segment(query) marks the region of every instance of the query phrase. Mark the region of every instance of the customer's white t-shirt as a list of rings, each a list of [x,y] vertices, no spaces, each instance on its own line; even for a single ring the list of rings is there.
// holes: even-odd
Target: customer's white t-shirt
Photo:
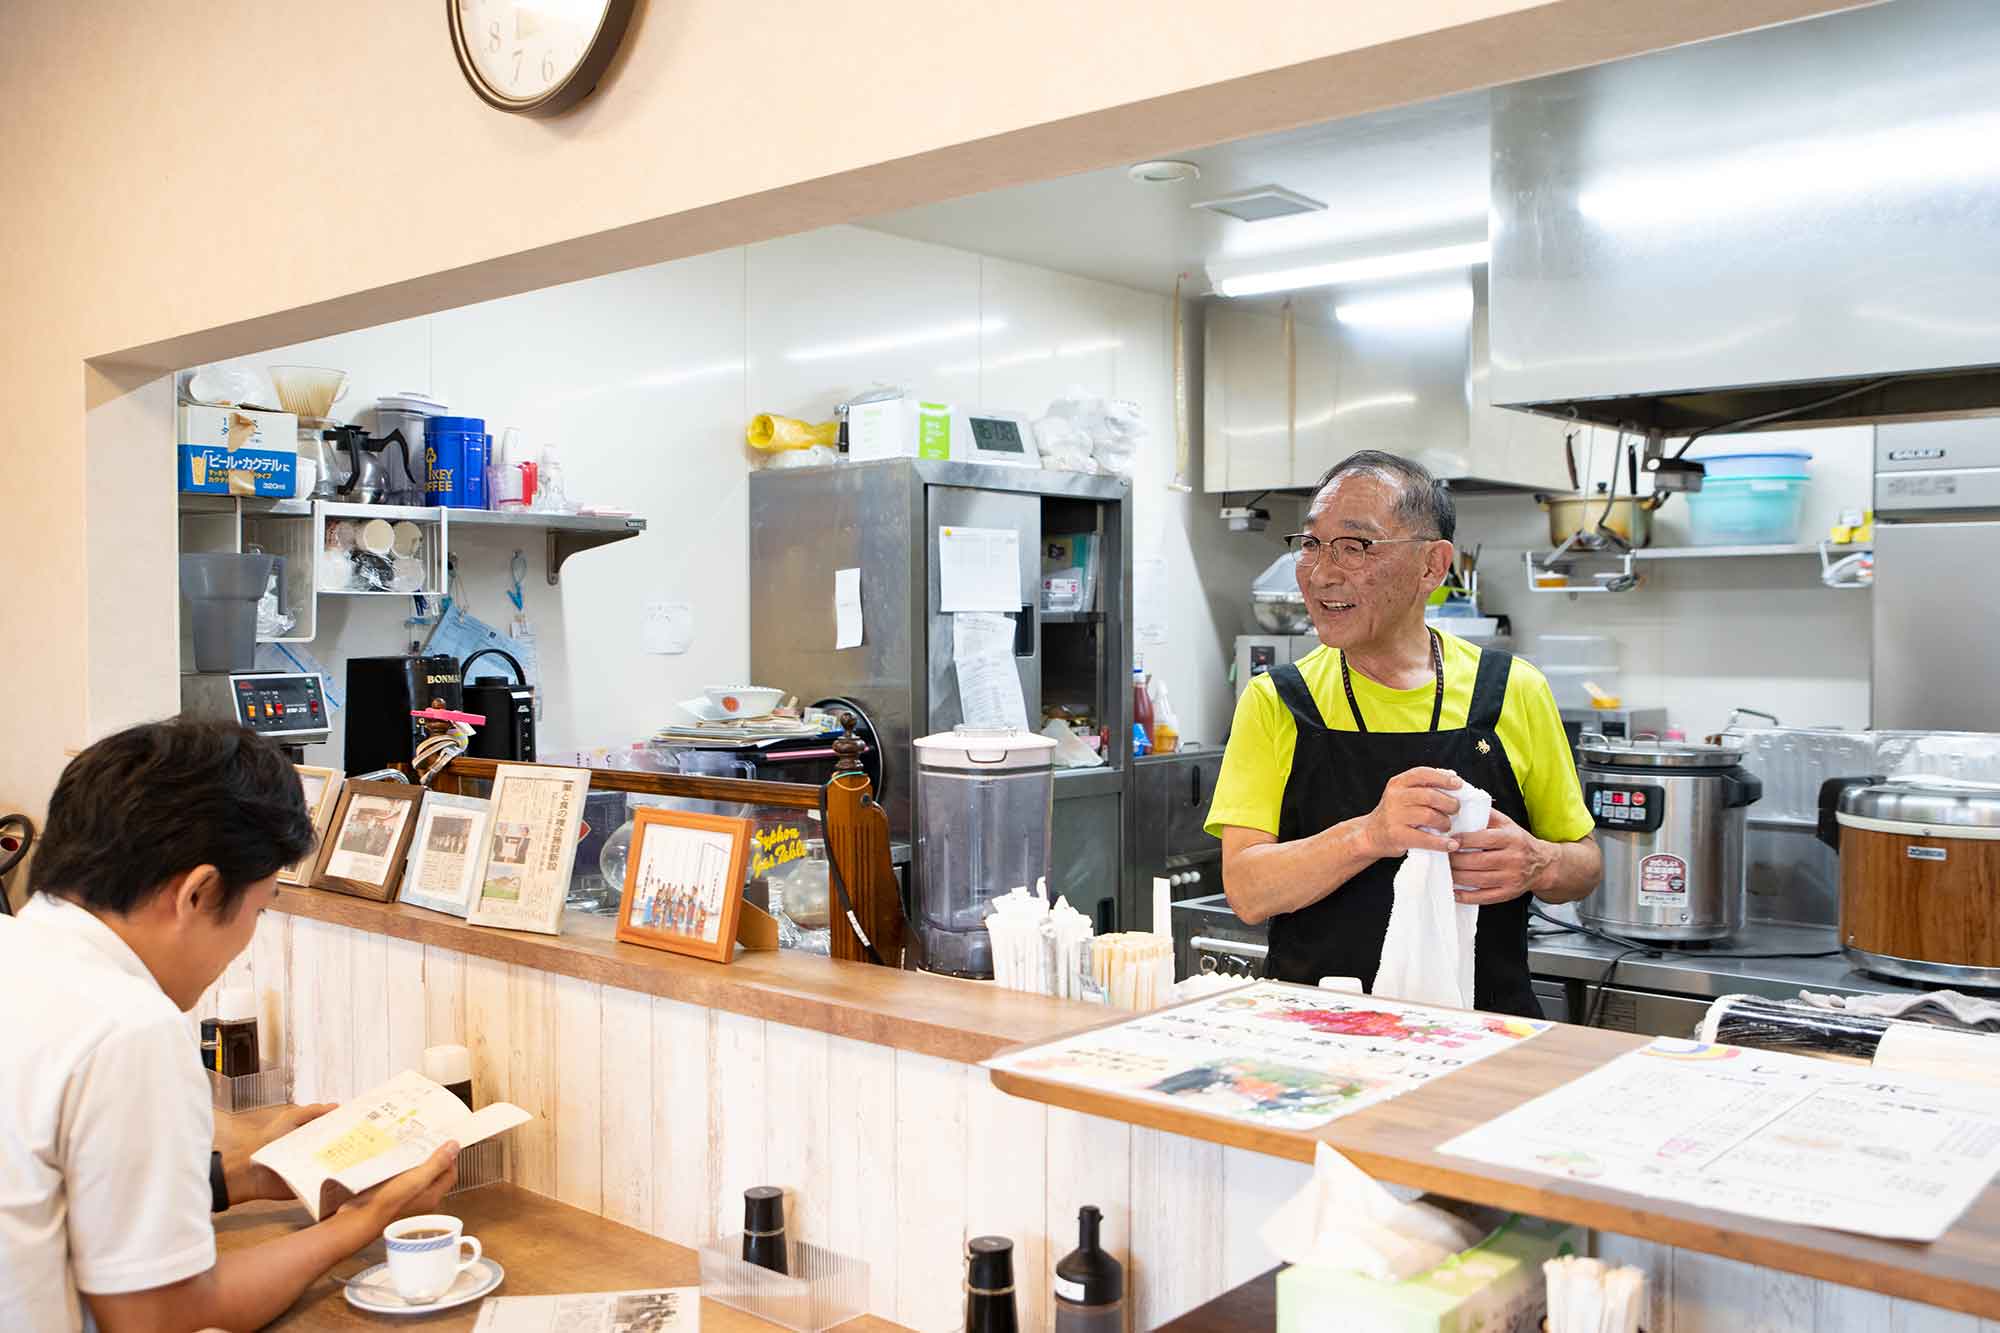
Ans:
[[[139,957],[96,916],[70,902],[36,894],[15,919],[0,917],[0,978],[4,978],[9,1012],[0,1029],[0,1330],[77,1330],[86,1326],[79,1292],[111,1294],[161,1287],[201,1273],[216,1263],[208,1169],[214,1127],[209,1092],[186,1017],[159,987]]]

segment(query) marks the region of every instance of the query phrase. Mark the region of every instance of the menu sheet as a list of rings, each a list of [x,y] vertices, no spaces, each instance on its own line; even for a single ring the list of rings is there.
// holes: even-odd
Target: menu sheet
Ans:
[[[473,1333],[668,1333],[672,1330],[697,1330],[700,1323],[700,1288],[686,1287],[553,1296],[491,1297],[483,1303]]]
[[[1308,1130],[1402,1094],[1540,1034],[1551,1025],[1536,1020],[1420,1006],[1387,999],[1260,981],[1212,997],[995,1058],[985,1067],[1214,1114],[1271,1128]]]
[[[1898,1239],[1935,1241],[1987,1186],[2000,1166],[2000,1092],[1989,1088],[1744,1048],[1660,1038],[1441,1146],[1447,1154],[1751,1216]]]

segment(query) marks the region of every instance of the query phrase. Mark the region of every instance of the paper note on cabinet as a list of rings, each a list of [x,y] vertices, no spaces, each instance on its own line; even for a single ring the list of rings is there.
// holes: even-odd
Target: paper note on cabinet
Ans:
[[[1136,560],[1133,566],[1135,618],[1134,639],[1137,644],[1144,646],[1163,644],[1168,640],[1168,603],[1167,566],[1164,558],[1150,557]]]
[[[859,567],[835,570],[836,651],[859,646],[863,640],[863,626],[860,573]]]
[[[1026,729],[1027,721],[1024,697],[1014,658],[1015,624],[1007,616],[987,613],[959,613],[953,616],[954,660],[964,722],[970,726]]]
[[[942,526],[938,528],[940,611],[944,613],[973,612],[1018,612],[1026,603],[1022,593],[1019,534],[1016,530]]]

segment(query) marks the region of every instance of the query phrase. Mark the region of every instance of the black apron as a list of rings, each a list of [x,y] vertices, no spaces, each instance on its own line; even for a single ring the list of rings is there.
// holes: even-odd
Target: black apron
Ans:
[[[1389,780],[1414,767],[1445,768],[1492,795],[1494,806],[1524,828],[1531,827],[1525,802],[1496,730],[1511,669],[1511,654],[1487,648],[1481,651],[1466,727],[1457,730],[1391,733],[1329,730],[1298,668],[1288,663],[1269,672],[1297,727],[1297,743],[1283,798],[1278,841],[1293,842],[1374,811]],[[1316,903],[1270,918],[1266,976],[1310,985],[1327,976],[1355,976],[1372,992],[1393,900],[1393,881],[1401,856],[1375,861]],[[1527,967],[1528,894],[1504,903],[1480,907],[1474,967],[1474,1006],[1480,1010],[1540,1018]]]

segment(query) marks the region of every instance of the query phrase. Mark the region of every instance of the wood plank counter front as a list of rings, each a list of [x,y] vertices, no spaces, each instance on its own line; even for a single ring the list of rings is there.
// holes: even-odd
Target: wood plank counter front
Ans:
[[[1375,1178],[1455,1198],[1567,1222],[1978,1315],[2000,1318],[2000,1187],[1988,1187],[1946,1235],[1928,1246],[1768,1221],[1594,1186],[1570,1179],[1514,1170],[1437,1152],[1439,1146],[1648,1042],[1630,1034],[1558,1024],[1542,1035],[1427,1085],[1309,1132],[1270,1128],[1220,1116],[996,1070],[990,1075],[997,1087],[1018,1097],[1271,1156],[1310,1163],[1319,1142],[1332,1146]]]
[[[560,936],[470,926],[459,918],[400,903],[381,903],[318,890],[280,886],[276,911],[590,982],[962,1063],[977,1063],[1011,1046],[1050,1040],[1102,1020],[1101,1007],[1002,990],[989,984],[839,961],[790,951],[745,952],[727,966],[616,941],[612,918],[577,912],[565,913]]]

